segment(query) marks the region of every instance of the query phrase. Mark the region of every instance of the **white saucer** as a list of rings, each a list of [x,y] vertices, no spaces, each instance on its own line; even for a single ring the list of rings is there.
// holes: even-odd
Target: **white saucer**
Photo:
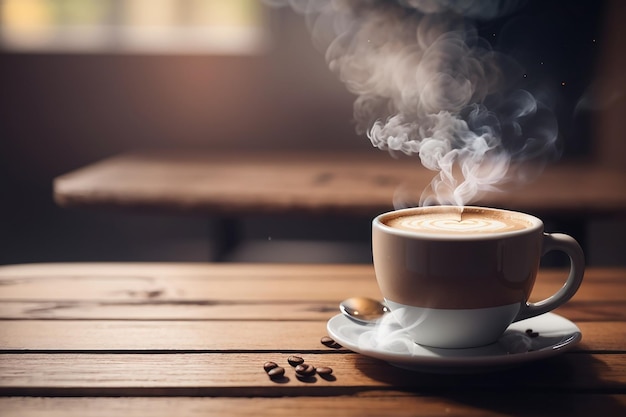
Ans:
[[[350,350],[368,356],[386,361],[395,366],[412,370],[441,373],[487,372],[549,357],[565,352],[581,341],[582,334],[579,328],[572,322],[554,313],[548,313],[514,323],[507,329],[497,342],[486,346],[464,349],[447,349],[427,347],[414,343],[389,314],[376,326],[358,324],[341,314],[335,316],[328,321],[327,326],[328,333],[334,340]]]

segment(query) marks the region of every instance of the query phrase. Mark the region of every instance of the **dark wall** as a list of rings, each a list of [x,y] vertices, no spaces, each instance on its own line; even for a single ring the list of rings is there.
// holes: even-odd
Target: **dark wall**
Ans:
[[[59,173],[93,160],[131,148],[183,146],[252,148],[358,146],[350,121],[352,98],[326,67],[323,57],[313,48],[300,17],[281,12],[288,17],[274,23],[273,42],[269,53],[256,56],[213,56],[64,54],[33,54],[1,53],[0,58],[0,136],[2,140],[2,167],[17,177]],[[33,167],[30,174],[22,172],[24,161]]]
[[[126,259],[119,240],[133,240],[126,234],[159,236],[158,228],[166,229],[168,237],[173,230],[196,230],[195,235],[207,234],[205,219],[179,219],[172,217],[129,217],[122,214],[90,213],[62,210],[52,203],[52,181],[54,177],[106,157],[132,149],[188,147],[250,149],[370,148],[368,139],[356,136],[351,120],[353,98],[327,68],[323,56],[314,49],[301,17],[284,9],[272,11],[271,49],[263,54],[248,56],[82,54],[40,54],[0,52],[0,262],[81,258]],[[117,237],[118,229],[117,245],[102,243]]]

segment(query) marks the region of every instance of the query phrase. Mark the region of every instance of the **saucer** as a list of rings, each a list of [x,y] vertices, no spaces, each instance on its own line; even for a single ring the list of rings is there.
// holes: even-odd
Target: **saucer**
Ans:
[[[411,370],[440,373],[461,373],[486,372],[515,366],[520,364],[554,356],[569,350],[581,340],[582,334],[579,328],[572,322],[554,313],[545,314],[513,323],[495,343],[481,347],[460,349],[449,349],[428,347],[414,343],[391,315],[387,314],[377,325],[359,325],[341,314],[332,317],[327,324],[328,333],[334,340],[352,351],[371,357],[383,360],[395,366]]]

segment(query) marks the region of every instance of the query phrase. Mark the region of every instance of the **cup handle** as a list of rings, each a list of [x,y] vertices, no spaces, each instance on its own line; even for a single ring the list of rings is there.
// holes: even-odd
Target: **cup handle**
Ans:
[[[553,295],[541,301],[534,303],[524,303],[513,322],[540,315],[550,311],[558,307],[566,302],[576,293],[582,282],[585,265],[584,254],[580,246],[575,239],[568,235],[560,233],[544,233],[543,243],[542,256],[553,250],[560,250],[566,253],[570,260],[570,268],[569,275],[564,285]]]

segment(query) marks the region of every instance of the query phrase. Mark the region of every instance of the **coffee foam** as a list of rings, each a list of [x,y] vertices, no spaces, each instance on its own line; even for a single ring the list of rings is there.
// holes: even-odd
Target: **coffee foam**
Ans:
[[[434,234],[460,234],[464,235],[490,233],[502,233],[526,229],[532,226],[532,223],[522,217],[503,212],[475,210],[465,210],[461,213],[456,211],[430,212],[403,215],[399,215],[385,220],[384,223],[390,227],[402,230]]]

